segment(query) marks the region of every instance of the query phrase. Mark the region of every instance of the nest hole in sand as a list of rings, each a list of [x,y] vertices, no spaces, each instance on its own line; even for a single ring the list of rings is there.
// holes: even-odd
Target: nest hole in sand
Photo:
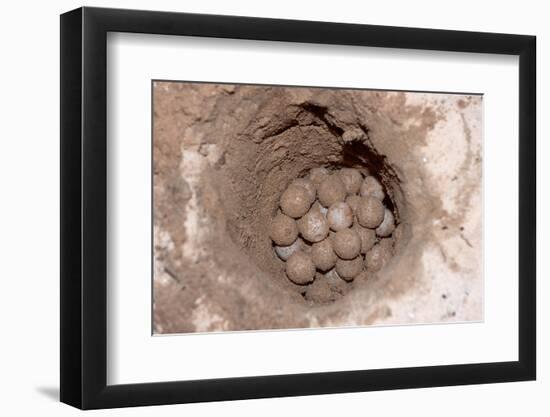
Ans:
[[[406,203],[396,171],[374,147],[368,136],[368,127],[358,122],[352,125],[348,121],[344,130],[336,120],[327,118],[327,108],[307,103],[287,108],[280,114],[275,114],[248,125],[246,129],[228,142],[223,164],[219,167],[220,193],[223,197],[227,228],[230,238],[263,273],[257,275],[257,279],[268,279],[273,281],[280,290],[280,296],[296,300],[313,305],[331,303],[340,299],[359,286],[371,284],[368,282],[345,282],[333,289],[333,295],[320,301],[306,296],[307,288],[290,282],[285,274],[285,263],[275,255],[269,233],[269,224],[277,211],[281,194],[294,179],[306,176],[312,167],[325,167],[332,170],[342,167],[354,167],[363,173],[375,176],[383,186],[386,196],[383,204],[393,212],[398,226],[407,215]],[[394,256],[403,247],[396,242],[401,238],[394,232]],[[376,280],[376,273],[365,281]]]

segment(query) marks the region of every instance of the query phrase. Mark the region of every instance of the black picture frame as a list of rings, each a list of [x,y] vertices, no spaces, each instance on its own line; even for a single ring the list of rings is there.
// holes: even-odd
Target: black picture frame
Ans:
[[[61,353],[60,401],[82,409],[88,409],[322,394],[532,380],[536,378],[536,70],[536,38],[532,36],[288,20],[96,8],[84,7],[61,15],[61,260]],[[107,386],[107,311],[107,180],[106,41],[108,32],[120,32],[276,41],[516,55],[519,59],[519,305],[519,361],[318,373],[281,375],[120,385]]]

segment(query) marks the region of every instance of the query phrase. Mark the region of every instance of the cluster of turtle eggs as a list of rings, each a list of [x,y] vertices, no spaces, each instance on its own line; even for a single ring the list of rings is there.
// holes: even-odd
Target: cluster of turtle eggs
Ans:
[[[385,193],[383,187],[375,177],[368,175],[365,178],[357,168],[343,168],[331,171],[323,167],[312,168],[307,177],[295,179],[281,195],[278,213],[272,220],[270,227],[270,234],[275,252],[279,258],[286,262],[285,269],[288,279],[299,286],[313,283],[318,272],[332,280],[334,276],[349,283],[369,271],[379,270],[391,255],[393,244],[390,238],[396,226],[393,212],[384,206]]]

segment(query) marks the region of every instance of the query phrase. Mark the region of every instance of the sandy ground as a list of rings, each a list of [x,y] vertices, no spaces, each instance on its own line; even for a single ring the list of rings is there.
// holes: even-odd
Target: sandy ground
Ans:
[[[158,333],[171,333],[263,329],[470,321],[483,319],[482,232],[482,97],[471,96],[353,90],[337,90],[156,82],[154,86],[154,330]],[[277,207],[278,198],[289,182],[314,166],[366,166],[380,177],[394,206],[403,232],[395,247],[395,255],[382,271],[363,282],[357,282],[344,297],[329,305],[318,305],[303,299],[299,288],[284,277],[283,264],[273,252],[266,228]]]

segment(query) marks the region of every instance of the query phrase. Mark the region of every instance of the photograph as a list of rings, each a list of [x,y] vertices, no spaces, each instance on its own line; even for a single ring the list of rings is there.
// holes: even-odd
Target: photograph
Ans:
[[[432,23],[395,20],[397,7],[382,22],[371,16],[372,4],[363,21],[315,15],[312,9],[293,19],[259,15],[81,7],[62,13],[60,25],[60,303],[59,317],[60,401],[80,409],[94,409],[290,397],[367,392],[417,392],[408,400],[366,404],[367,409],[387,413],[388,404],[402,407],[393,414],[410,413],[411,401],[427,388],[471,385],[473,396],[482,394],[473,384],[497,384],[532,395],[537,373],[537,116],[537,37],[519,28],[516,11],[506,24],[466,8],[453,11],[454,25],[432,19]],[[426,414],[425,404],[432,404],[439,414],[453,400],[437,404],[422,398],[415,407]],[[483,387],[483,398],[492,407],[501,394]],[[502,29],[490,31],[475,16]],[[355,407],[346,403],[331,412]]]
[[[152,334],[157,335],[198,333],[483,322],[483,94],[472,92],[429,92],[325,87],[216,83],[181,80],[151,80],[152,146],[152,286]]]
[[[1,416],[75,416],[121,417],[340,417],[385,417],[550,416],[550,361],[544,358],[550,339],[550,216],[550,162],[550,120],[540,109],[550,109],[550,82],[540,83],[550,69],[550,25],[544,2],[530,0],[504,4],[464,0],[452,6],[434,0],[358,2],[215,0],[187,1],[105,0],[46,2],[5,2],[2,25],[2,147],[0,168],[3,194],[1,236],[3,271]]]

